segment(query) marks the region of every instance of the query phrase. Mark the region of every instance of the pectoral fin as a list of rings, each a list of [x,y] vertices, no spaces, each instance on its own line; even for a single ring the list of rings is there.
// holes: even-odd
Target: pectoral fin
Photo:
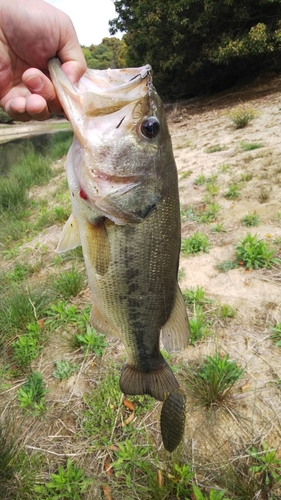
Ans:
[[[86,246],[84,254],[89,259],[92,266],[95,270],[97,274],[104,275],[107,271],[109,266],[110,258],[110,251],[108,237],[105,225],[102,218],[93,223],[87,222],[86,231]]]
[[[162,341],[165,348],[168,352],[174,352],[183,350],[187,347],[189,338],[189,326],[187,314],[185,305],[183,297],[179,287],[178,285],[176,295],[174,306],[168,320],[162,328]]]
[[[90,318],[90,322],[93,327],[99,332],[105,335],[110,335],[116,337],[120,339],[120,335],[119,334],[103,317],[97,308],[95,304],[93,304],[91,311]]]
[[[58,253],[62,253],[75,248],[82,245],[81,244],[79,229],[77,221],[73,214],[71,214],[64,227],[61,234],[56,252]]]

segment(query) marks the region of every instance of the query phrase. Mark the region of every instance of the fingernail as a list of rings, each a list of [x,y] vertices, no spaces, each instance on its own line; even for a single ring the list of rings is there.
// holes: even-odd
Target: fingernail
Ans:
[[[29,89],[35,92],[37,92],[41,90],[43,86],[43,81],[41,77],[36,75],[29,77],[26,83]]]

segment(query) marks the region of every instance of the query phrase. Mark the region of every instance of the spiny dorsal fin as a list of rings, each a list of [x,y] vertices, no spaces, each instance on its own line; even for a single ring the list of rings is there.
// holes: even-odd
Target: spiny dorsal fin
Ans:
[[[71,214],[64,227],[61,234],[56,252],[58,253],[62,253],[75,248],[82,245],[81,244],[79,229],[77,221],[73,214]]]
[[[162,341],[165,348],[167,352],[175,352],[183,350],[187,347],[189,339],[189,326],[185,303],[179,286],[177,286],[177,289],[174,306],[171,312],[170,316],[168,320],[162,328]]]

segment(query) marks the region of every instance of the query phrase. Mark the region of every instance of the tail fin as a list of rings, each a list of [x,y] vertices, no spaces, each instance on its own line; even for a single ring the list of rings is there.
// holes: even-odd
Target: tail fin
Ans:
[[[127,364],[123,367],[119,383],[121,391],[125,394],[130,395],[140,395],[147,394],[158,400],[162,401],[171,393],[175,391],[180,387],[171,369],[164,359],[163,359],[157,370],[147,372],[141,371]]]

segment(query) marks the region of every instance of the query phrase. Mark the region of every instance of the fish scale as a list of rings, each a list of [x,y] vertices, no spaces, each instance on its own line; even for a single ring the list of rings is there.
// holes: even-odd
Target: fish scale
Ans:
[[[88,70],[77,85],[72,85],[62,71],[58,59],[52,59],[49,64],[50,74],[63,108],[69,119],[74,132],[74,140],[67,157],[66,168],[73,212],[63,230],[58,247],[58,252],[64,252],[81,244],[93,300],[90,322],[97,330],[107,335],[114,335],[123,342],[128,357],[120,376],[120,388],[126,394],[138,395],[147,394],[163,402],[161,424],[164,447],[172,452],[182,438],[184,415],[183,395],[179,396],[179,385],[171,369],[160,352],[160,332],[165,349],[169,352],[182,350],[187,346],[189,334],[188,322],[185,305],[177,281],[180,246],[180,211],[176,168],[170,137],[162,103],[152,84],[151,70],[149,66],[119,70]],[[170,438],[168,430],[172,417],[179,425]]]

